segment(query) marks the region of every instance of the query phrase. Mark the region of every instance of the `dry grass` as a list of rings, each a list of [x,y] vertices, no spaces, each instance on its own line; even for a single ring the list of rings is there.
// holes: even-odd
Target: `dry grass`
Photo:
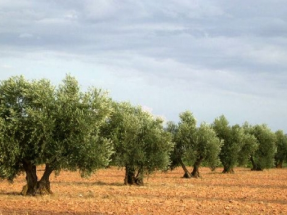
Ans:
[[[198,179],[185,179],[180,177],[184,174],[180,168],[170,172],[164,173],[158,172],[150,176],[145,181],[145,186],[140,187],[123,185],[124,171],[116,168],[108,168],[110,169],[101,170],[88,179],[81,179],[78,173],[72,172],[62,172],[59,177],[51,177],[53,195],[47,196],[25,197],[18,195],[25,183],[25,179],[24,175],[17,178],[13,184],[3,181],[0,182],[0,215],[5,214],[123,214],[233,214],[287,214],[287,169],[276,169],[266,170],[262,172],[253,172],[248,169],[240,168],[235,169],[235,174],[221,174],[219,169],[213,173],[207,168],[201,168],[202,178]]]

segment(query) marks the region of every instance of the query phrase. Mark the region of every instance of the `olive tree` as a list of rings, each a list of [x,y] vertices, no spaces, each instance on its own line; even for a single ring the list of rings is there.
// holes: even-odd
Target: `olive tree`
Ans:
[[[156,170],[163,170],[167,169],[170,163],[169,155],[173,147],[170,134],[163,129],[163,120],[156,118],[149,113],[143,111],[141,107],[135,107],[128,103],[114,103],[114,110],[106,125],[102,130],[102,134],[108,137],[113,141],[113,145],[115,152],[112,157],[112,164],[121,167],[125,168],[126,175],[123,183],[133,185],[143,185],[144,176],[151,173]]]
[[[275,155],[275,164],[276,168],[282,168],[284,160],[285,161],[287,161],[287,135],[282,132],[284,131],[281,130],[279,130],[275,132],[276,138],[276,143],[277,151]]]
[[[173,141],[175,144],[174,148],[171,155],[172,164],[171,167],[173,168],[179,166],[183,168],[184,173],[183,178],[188,178],[192,177],[186,166],[184,162],[185,160],[189,161],[194,159],[192,151],[192,147],[194,146],[195,142],[196,124],[196,120],[193,115],[190,111],[185,111],[179,115],[180,119],[179,123],[177,125],[172,122],[169,122],[167,127],[167,131],[171,133],[173,138]]]
[[[236,165],[238,160],[238,156],[244,141],[244,132],[242,128],[238,125],[230,126],[229,123],[226,118],[223,115],[218,118],[216,118],[213,124],[213,128],[216,132],[217,136],[223,141],[223,143],[220,154],[219,153],[220,160],[223,166],[223,173],[234,173],[234,168]]]
[[[175,167],[180,165],[183,169],[185,178],[196,177],[200,177],[199,168],[202,162],[205,162],[212,166],[218,161],[218,155],[220,151],[221,141],[217,137],[215,132],[209,124],[203,123],[197,129],[196,125],[196,121],[193,115],[190,111],[186,111],[180,114],[180,121],[177,125],[171,122],[168,123],[167,130],[172,134],[175,145],[173,152],[171,156],[172,161],[172,165]],[[193,169],[191,173],[188,170],[183,161],[187,161],[188,163],[192,163]]]
[[[245,166],[249,164],[251,159],[251,157],[258,148],[259,144],[257,140],[257,139],[252,132],[253,130],[253,126],[250,125],[246,122],[245,122],[242,127],[244,132],[243,143],[239,152],[238,159],[238,165],[241,166]]]
[[[264,170],[262,169],[270,168],[274,166],[274,157],[276,150],[276,137],[274,133],[267,127],[268,126],[264,124],[262,125],[258,125],[254,126],[252,133],[256,138],[258,142],[258,147],[256,151],[252,154],[251,158],[252,166],[252,170],[259,171]]]
[[[211,126],[205,123],[202,123],[199,128],[196,129],[195,136],[194,145],[192,146],[192,150],[191,152],[194,159],[193,165],[193,169],[191,173],[191,176],[196,178],[200,177],[199,168],[202,162],[204,162],[204,161],[211,166],[215,166],[218,161],[218,156],[220,152],[222,143]]]
[[[104,138],[99,135],[100,127],[104,124],[111,110],[110,101],[105,92],[92,88],[85,92],[81,92],[78,83],[73,77],[67,76],[59,87],[52,86],[48,80],[40,80],[26,81],[23,76],[11,78],[0,83],[0,114],[2,135],[0,141],[0,177],[12,180],[21,172],[25,172],[27,184],[23,188],[22,195],[30,195],[51,193],[49,180],[50,174],[54,171],[58,172],[63,169],[72,170],[80,170],[82,176],[88,175],[97,169],[108,165],[110,156],[112,152],[110,141]],[[45,169],[42,177],[38,181],[37,170],[37,166],[45,164]]]

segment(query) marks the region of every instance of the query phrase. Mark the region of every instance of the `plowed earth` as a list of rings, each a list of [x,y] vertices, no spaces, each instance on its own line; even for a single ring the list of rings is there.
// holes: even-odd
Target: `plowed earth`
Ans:
[[[5,181],[0,181],[0,215],[9,214],[113,214],[233,214],[287,214],[287,169],[277,169],[265,170],[261,172],[254,172],[249,169],[239,168],[235,168],[235,174],[221,174],[221,168],[212,173],[208,168],[200,168],[202,178],[196,179],[185,179],[180,177],[184,174],[180,168],[166,173],[158,172],[146,178],[144,186],[127,186],[123,185],[124,175],[124,171],[113,167],[105,170],[100,170],[89,179],[82,179],[77,172],[63,172],[57,177],[51,176],[51,187],[54,193],[53,195],[46,196],[24,197],[19,194],[25,182],[25,175],[20,175],[12,185]],[[40,170],[37,175],[41,175],[44,172]]]

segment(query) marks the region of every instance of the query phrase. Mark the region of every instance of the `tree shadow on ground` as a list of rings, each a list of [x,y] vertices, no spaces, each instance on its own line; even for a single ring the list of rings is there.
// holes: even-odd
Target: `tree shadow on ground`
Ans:
[[[98,181],[94,182],[84,181],[76,181],[72,182],[64,181],[58,181],[56,182],[51,182],[51,184],[52,186],[56,184],[63,185],[69,185],[86,186],[96,186],[94,185],[103,186],[127,186],[122,182],[123,183],[118,182],[106,183],[108,182]]]
[[[0,195],[5,196],[21,196],[21,192],[14,192],[0,191]]]

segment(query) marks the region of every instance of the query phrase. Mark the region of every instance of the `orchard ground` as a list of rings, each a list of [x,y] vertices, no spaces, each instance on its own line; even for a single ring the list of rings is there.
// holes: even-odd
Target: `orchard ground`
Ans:
[[[51,177],[51,185],[54,195],[46,196],[25,197],[20,195],[20,191],[25,183],[25,176],[21,175],[11,184],[6,181],[0,181],[0,215],[9,214],[106,214],[204,214],[287,214],[287,169],[273,169],[256,172],[246,168],[235,168],[235,174],[221,174],[222,169],[217,169],[212,173],[209,168],[199,168],[203,178],[195,179],[187,179],[181,178],[184,172],[180,168],[165,173],[157,172],[145,179],[145,186],[129,186],[123,185],[124,179],[124,170],[113,167],[101,170],[88,179],[82,179],[77,172],[66,172],[62,171],[60,175]],[[40,175],[42,171],[37,172]]]

